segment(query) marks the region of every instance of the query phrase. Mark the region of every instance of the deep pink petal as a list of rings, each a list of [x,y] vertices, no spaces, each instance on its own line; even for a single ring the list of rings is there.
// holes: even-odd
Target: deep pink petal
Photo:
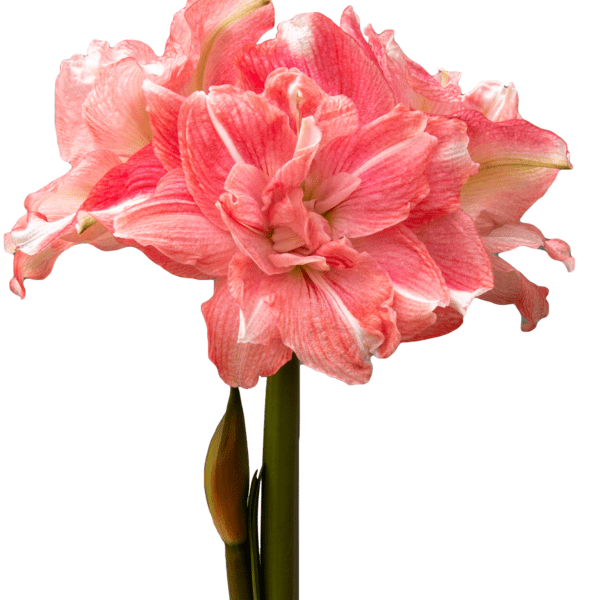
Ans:
[[[165,175],[166,171],[154,153],[151,145],[148,145],[133,156],[125,163],[115,167],[104,176],[92,190],[88,198],[80,208],[79,219],[85,218],[85,212],[100,222],[110,231],[114,231],[113,221],[124,209],[144,201],[152,196],[160,179]]]
[[[161,86],[145,81],[143,86],[152,134],[152,144],[156,155],[167,170],[175,169],[181,167],[181,160],[179,148],[178,129],[178,118],[180,109],[186,98]]]
[[[318,13],[297,15],[292,21],[281,23],[275,40],[270,40],[258,46],[247,49],[240,60],[242,80],[247,88],[261,93],[269,73],[280,67],[297,68],[310,77],[330,96],[344,95],[355,103],[362,123],[366,123],[388,112],[395,104],[393,94],[380,69],[353,38],[325,16]]]
[[[450,214],[461,207],[461,189],[470,177],[476,174],[479,168],[477,164],[472,161],[467,148],[469,141],[464,123],[458,119],[436,116],[428,116],[427,125],[425,132],[435,137],[438,141],[437,146],[429,158],[426,171],[427,180],[430,190],[428,195],[416,206],[412,208],[410,216],[406,223],[411,228],[418,229],[435,217]]]
[[[395,325],[395,315],[392,309],[393,291],[388,275],[367,254],[362,254],[354,267],[320,273],[308,268],[295,270],[287,274],[262,278],[261,295],[273,311],[284,343],[295,351],[302,362],[312,368],[350,384],[365,383],[370,377],[372,369],[370,355],[385,357],[392,353],[399,342],[399,335]]]
[[[481,233],[486,233],[498,225],[518,221],[523,215],[548,189],[560,169],[571,169],[566,143],[550,131],[543,130],[522,119],[494,123],[475,111],[465,111],[454,114],[468,125],[469,152],[473,160],[481,165],[479,173],[468,180],[461,190],[462,209],[474,219]]]
[[[488,254],[478,234],[474,223],[470,217],[460,210],[447,216],[434,219],[417,233],[418,237],[425,245],[429,253],[439,267],[444,277],[445,282],[450,291],[451,299],[451,306],[463,314],[473,298],[494,287],[494,279]]]
[[[236,246],[228,233],[216,227],[203,215],[187,190],[182,169],[176,169],[166,174],[159,182],[155,192],[150,198],[125,209],[117,215],[114,221],[114,234],[118,239],[133,240],[143,246],[153,246],[163,254],[177,262],[194,266],[201,272],[211,278],[226,275],[231,258],[236,250]]]
[[[73,163],[97,147],[91,132],[88,128],[83,115],[83,104],[90,93],[100,72],[109,65],[129,57],[142,64],[158,59],[151,48],[142,42],[132,41],[124,41],[111,48],[108,43],[95,40],[91,44],[86,55],[75,55],[70,59],[63,62],[56,83],[55,97],[56,109],[56,129],[61,158],[66,161]]]
[[[83,111],[85,121],[91,133],[96,148],[110,150],[124,160],[151,142],[152,136],[142,85],[146,75],[135,59],[126,58],[103,69],[98,76],[93,89],[84,102]]]
[[[564,263],[568,271],[573,271],[575,264],[574,258],[571,255],[570,247],[564,241],[556,239],[547,239],[539,229],[532,225],[518,222],[504,225],[493,230],[486,236],[482,238],[485,246],[490,254],[496,254],[514,249],[521,246],[546,250],[549,256]]]
[[[548,288],[538,286],[530,281],[521,273],[504,260],[492,254],[491,259],[494,270],[494,289],[482,295],[481,299],[500,305],[515,304],[521,315],[521,331],[530,331],[536,328],[538,321],[548,316],[549,312],[549,306],[546,298],[548,294]]]
[[[209,347],[209,357],[216,366],[222,379],[230,386],[249,388],[257,384],[259,376],[270,376],[277,372],[281,366],[291,359],[292,351],[281,343],[281,339],[271,339],[268,344],[238,343],[240,327],[240,310],[229,291],[226,277],[215,280],[215,292],[212,298],[202,305],[202,311],[207,324]]]

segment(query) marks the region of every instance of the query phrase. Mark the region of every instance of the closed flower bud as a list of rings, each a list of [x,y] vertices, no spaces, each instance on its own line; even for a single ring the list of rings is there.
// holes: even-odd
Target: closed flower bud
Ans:
[[[247,537],[246,509],[249,484],[249,463],[245,423],[240,395],[238,388],[232,388],[226,412],[215,432],[210,444],[205,465],[204,483],[208,506],[218,533],[226,544],[233,545],[243,543]]]

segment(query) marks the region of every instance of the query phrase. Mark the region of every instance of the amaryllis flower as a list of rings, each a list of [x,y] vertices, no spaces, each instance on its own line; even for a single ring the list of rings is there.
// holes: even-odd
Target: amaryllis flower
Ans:
[[[151,107],[144,91],[144,82],[159,84],[164,94],[172,90],[186,95],[214,84],[235,83],[238,77],[234,64],[237,51],[248,43],[255,43],[274,23],[274,12],[269,0],[189,0],[185,8],[175,15],[163,55],[159,57],[143,42],[127,40],[112,48],[105,42],[93,41],[86,56],[76,55],[63,63],[56,84],[56,130],[61,157],[72,164],[71,171],[28,197],[25,204],[28,213],[18,221],[11,233],[5,235],[5,250],[15,254],[14,277],[10,284],[12,292],[25,297],[24,278],[42,279],[48,276],[58,256],[74,244],[89,243],[103,250],[113,250],[125,247],[101,225],[81,214],[77,222],[75,216],[92,189],[107,172],[150,144],[152,140]],[[145,255],[174,274],[185,277],[203,277],[196,269],[176,263],[152,248],[144,248]],[[156,115],[156,119],[164,119],[166,115]]]
[[[154,156],[138,154],[139,165],[130,169],[139,186],[156,187],[155,194],[123,195],[122,166],[107,175],[80,210],[105,225],[117,239],[153,247],[173,260],[192,266],[215,280],[215,296],[202,307],[208,326],[210,356],[230,386],[255,386],[259,375],[273,375],[295,352],[304,364],[349,383],[365,383],[372,373],[371,356],[388,357],[404,336],[408,339],[435,321],[434,309],[452,305],[462,312],[474,297],[493,287],[489,259],[472,220],[460,208],[460,187],[478,169],[468,156],[466,126],[461,120],[426,115],[399,105],[364,124],[356,104],[344,95],[329,95],[299,70],[280,68],[268,75],[261,94],[224,85],[186,98],[178,112],[178,132],[172,132],[172,121],[156,122],[155,154],[167,157],[168,171],[162,177]],[[158,96],[165,113],[174,105],[174,96]],[[178,133],[180,153],[178,157],[172,137]]]

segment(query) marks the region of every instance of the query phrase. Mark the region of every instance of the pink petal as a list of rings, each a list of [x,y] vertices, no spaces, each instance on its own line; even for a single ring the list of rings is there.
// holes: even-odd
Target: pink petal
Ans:
[[[142,64],[158,59],[151,48],[142,42],[132,41],[124,41],[111,48],[107,42],[96,41],[91,42],[87,55],[75,55],[70,59],[63,62],[56,83],[55,97],[56,109],[56,129],[61,158],[66,161],[73,163],[96,148],[93,136],[84,119],[83,110],[84,101],[92,91],[97,78],[102,69],[123,59],[130,57]]]
[[[329,142],[338,137],[351,134],[358,128],[359,120],[358,114],[355,104],[348,98],[342,95],[334,96],[329,96],[311,79],[295,68],[289,70],[280,68],[271,73],[267,78],[263,95],[267,99],[288,114],[290,126],[294,132],[298,132],[300,124],[308,117],[313,117],[321,133],[320,147],[326,146]]]
[[[543,130],[522,119],[494,123],[475,111],[465,111],[454,114],[468,125],[469,151],[472,159],[480,164],[480,171],[463,186],[461,194],[462,207],[475,221],[480,231],[484,234],[499,224],[518,221],[529,208],[543,195],[554,180],[559,169],[572,169],[565,141],[549,131]]]
[[[474,89],[462,98],[462,109],[467,110],[476,110],[492,121],[497,122],[510,120],[519,118],[518,109],[518,94],[516,89],[512,83],[507,86],[499,82],[493,81],[485,81],[479,83]]]
[[[57,238],[65,234],[70,230],[75,230],[75,214],[86,199],[91,189],[104,174],[116,165],[121,164],[116,156],[106,151],[96,151],[90,153],[77,162],[68,173],[26,198],[25,203],[28,214],[20,219],[11,232],[5,236],[5,248],[12,253],[18,250],[30,255],[35,255]]]
[[[412,208],[410,216],[406,223],[409,227],[416,229],[424,225],[432,218],[449,214],[455,211],[461,207],[461,189],[470,177],[476,174],[479,168],[477,164],[472,161],[467,148],[469,141],[464,123],[458,119],[435,116],[428,116],[427,125],[425,132],[435,137],[439,141],[429,159],[426,172],[430,193],[416,206]]]
[[[144,91],[152,134],[152,144],[156,155],[167,170],[175,169],[181,167],[181,160],[179,148],[178,129],[178,121],[179,111],[186,98],[161,86],[154,84],[147,80],[142,86]]]
[[[207,108],[207,96],[202,92],[192,94],[184,103],[180,111],[178,128],[182,163],[188,188],[204,215],[214,224],[225,229],[220,213],[216,206],[224,189],[225,182],[235,162],[214,126]]]
[[[389,356],[399,344],[399,335],[395,325],[395,314],[391,308],[393,290],[387,273],[366,254],[361,254],[355,267],[319,273],[309,268],[295,270],[287,274],[269,277],[264,276],[261,283],[261,295],[272,310],[285,345],[291,348],[303,363],[312,368],[350,384],[363,383],[369,380],[372,369],[370,358],[372,354],[382,357]]]
[[[121,163],[117,156],[108,151],[94,151],[87,154],[74,164],[68,173],[28,196],[25,201],[25,207],[28,211],[41,213],[50,221],[54,221],[76,212],[87,197],[95,184],[111,169]]]
[[[240,310],[229,291],[226,278],[222,277],[215,280],[215,292],[212,298],[201,306],[207,325],[209,344],[209,358],[218,368],[220,377],[230,386],[249,388],[257,384],[259,376],[270,376],[277,372],[281,366],[290,360],[292,351],[281,343],[281,339],[273,339],[267,344],[239,343],[238,338],[240,327]]]
[[[450,306],[447,307],[438,307],[434,312],[436,319],[434,323],[406,341],[420,341],[445,335],[455,330],[463,324],[463,315]]]
[[[96,148],[110,150],[122,158],[126,159],[151,142],[152,136],[142,85],[146,75],[134,58],[126,58],[118,62],[108,66],[99,73],[92,91],[87,97],[83,105],[83,114],[92,136]]]
[[[277,38],[266,42],[256,47],[248,48],[240,59],[240,68],[243,82],[247,88],[259,92],[263,90],[266,79],[271,72],[280,67],[297,68],[310,77],[330,96],[343,95],[351,99],[357,107],[361,122],[366,123],[388,112],[395,104],[393,94],[380,69],[353,38],[326,17],[318,13],[297,15],[293,20],[279,24]]]
[[[236,64],[236,55],[245,45],[257,43],[261,36],[274,26],[274,9],[272,3],[268,0],[200,0],[193,2],[188,1],[185,11],[185,18],[200,50],[193,86],[195,90],[208,91],[210,86],[236,83],[238,79]]]
[[[537,248],[546,250],[550,257],[564,263],[568,271],[573,271],[575,263],[574,259],[571,255],[570,247],[564,241],[556,239],[548,240],[537,227],[531,225],[518,222],[504,225],[492,230],[488,235],[483,237],[483,241],[486,248],[490,254],[496,254],[514,249],[521,246],[526,246],[532,248]]]
[[[376,35],[372,27],[368,26],[365,32],[382,69],[395,95],[395,101],[408,107],[432,114],[448,115],[461,108],[461,102],[460,87],[451,79],[444,85],[419,65],[406,56],[393,38],[393,31],[388,30]]]
[[[400,107],[383,117],[363,127],[350,138],[340,138],[334,141],[315,158],[317,179],[323,180],[340,172],[346,172],[361,179],[360,185],[345,199],[326,214],[336,236],[361,237],[389,227],[405,219],[412,207],[420,202],[429,192],[426,171],[428,160],[437,143],[436,139],[423,131],[427,122],[424,114],[408,111]]]
[[[182,169],[176,169],[166,174],[159,182],[154,194],[146,200],[126,208],[114,218],[114,237],[127,240],[131,239],[143,246],[153,246],[163,254],[177,262],[194,266],[209,278],[226,275],[231,258],[236,251],[236,247],[230,235],[213,225],[201,212],[186,188]]]
[[[207,97],[207,107],[212,122],[219,136],[229,151],[235,162],[251,164],[272,177],[282,165],[292,158],[296,144],[296,136],[289,126],[289,120],[286,114],[263,98],[251,92],[244,92],[231,88],[214,88]]]
[[[84,219],[86,212],[103,224],[110,232],[114,231],[113,221],[123,210],[150,198],[154,192],[159,181],[166,173],[160,162],[153,153],[152,145],[148,145],[133,156],[125,163],[113,168],[93,188],[88,198],[81,207],[78,219]]]
[[[440,269],[430,255],[425,246],[412,231],[402,224],[393,227],[369,236],[352,240],[357,250],[367,252],[389,275],[394,288],[394,308],[397,318],[397,326],[404,341],[435,322],[434,310],[439,306],[447,306],[450,301],[450,294]]]
[[[535,285],[508,263],[499,257],[492,255],[491,259],[494,270],[494,289],[482,295],[481,299],[500,305],[515,304],[521,314],[521,331],[531,331],[536,327],[539,320],[548,316],[549,312],[549,306],[546,298],[548,294],[548,288]]]
[[[451,306],[463,314],[473,298],[494,287],[494,280],[487,252],[477,232],[475,225],[470,217],[460,210],[447,216],[434,218],[429,224],[418,231],[417,235],[427,248],[428,252],[439,267],[444,277],[445,282],[450,291],[451,299]]]

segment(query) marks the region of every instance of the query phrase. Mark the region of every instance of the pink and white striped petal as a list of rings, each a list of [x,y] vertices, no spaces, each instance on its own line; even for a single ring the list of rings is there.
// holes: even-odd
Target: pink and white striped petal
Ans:
[[[461,110],[474,110],[480,112],[488,119],[495,122],[505,121],[520,118],[518,111],[518,104],[519,100],[517,91],[512,82],[508,86],[496,81],[485,81],[479,83],[474,89],[462,98]]]
[[[150,144],[131,157],[128,161],[113,168],[96,184],[78,212],[78,227],[80,231],[89,225],[89,215],[100,222],[112,233],[114,229],[113,220],[125,209],[149,199],[153,195],[160,179],[167,173],[154,153]]]
[[[166,174],[159,182],[153,195],[146,200],[123,209],[114,220],[114,236],[120,239],[133,240],[143,246],[153,246],[166,256],[180,263],[194,266],[209,278],[227,275],[229,262],[236,251],[236,247],[230,235],[207,220],[187,190],[182,169],[176,169]]]
[[[494,287],[494,280],[489,258],[473,221],[468,215],[459,210],[445,217],[437,217],[416,233],[441,271],[450,293],[450,306],[464,315],[467,308],[473,299]]]
[[[480,232],[484,234],[500,224],[519,221],[523,215],[547,190],[560,170],[572,168],[565,142],[553,133],[539,128],[522,119],[494,123],[475,111],[463,111],[452,116],[462,119],[468,125],[469,151],[472,159],[481,165],[478,174],[470,178],[461,190],[462,207],[475,221]]]
[[[411,209],[427,196],[430,190],[426,174],[429,158],[437,144],[436,138],[423,132],[427,124],[426,115],[399,107],[385,116],[361,128],[350,138],[338,138],[315,157],[317,178],[324,181],[329,176],[344,172],[360,179],[360,185],[347,197],[329,211],[326,215],[336,236],[360,237],[380,231],[406,219]]]
[[[257,384],[259,376],[270,376],[277,372],[281,366],[290,360],[292,355],[291,349],[283,345],[280,339],[271,339],[268,344],[238,343],[240,328],[240,310],[229,290],[226,277],[221,277],[215,280],[215,292],[212,298],[202,305],[202,311],[207,324],[209,347],[209,358],[217,367],[221,378],[230,386],[249,388]]]
[[[387,357],[396,349],[400,339],[395,323],[395,314],[391,307],[393,299],[393,289],[388,275],[368,254],[361,254],[356,265],[346,269],[333,269],[327,272],[317,272],[310,268],[298,269],[286,274],[262,278],[260,293],[273,312],[284,343],[294,351],[302,362],[312,368],[350,384],[364,383],[369,380],[372,370],[370,356]]]
[[[152,131],[152,144],[156,155],[167,170],[175,169],[181,167],[178,132],[178,116],[185,97],[146,80],[142,86],[146,101],[146,106]]]
[[[361,123],[367,123],[387,113],[396,103],[391,89],[379,67],[356,41],[328,18],[317,12],[299,15],[279,25],[276,38],[246,50],[240,58],[240,71],[244,86],[260,93],[269,74],[279,67],[297,68],[311,78],[330,96],[344,95],[354,102],[357,108]]]
[[[207,98],[207,108],[213,125],[223,143],[236,163],[245,163],[253,165],[272,177],[294,154],[297,137],[289,126],[288,116],[281,110],[253,92],[244,92],[231,87],[212,88]]]

